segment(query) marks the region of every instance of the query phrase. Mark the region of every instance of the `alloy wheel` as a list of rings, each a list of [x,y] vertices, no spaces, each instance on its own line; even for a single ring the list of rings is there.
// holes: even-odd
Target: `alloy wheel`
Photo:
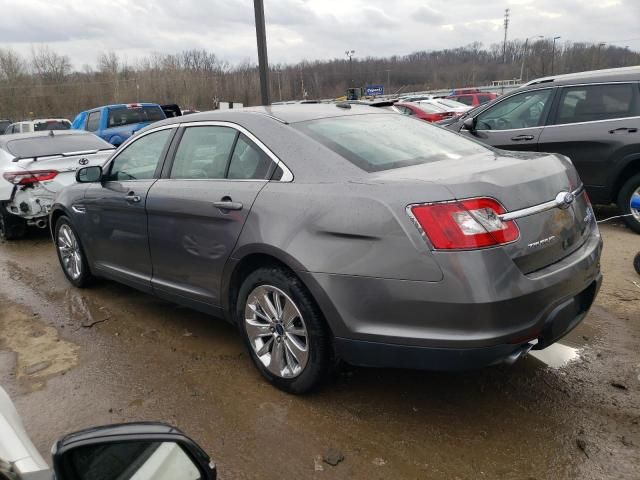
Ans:
[[[78,242],[75,234],[69,225],[63,224],[58,231],[57,244],[63,266],[68,275],[74,280],[76,280],[82,275],[82,259],[79,242]]]
[[[270,373],[282,378],[293,378],[302,373],[309,359],[309,341],[307,328],[300,311],[291,298],[281,290],[273,286],[267,285],[261,285],[252,290],[247,298],[244,315],[246,332],[252,348],[259,360]]]

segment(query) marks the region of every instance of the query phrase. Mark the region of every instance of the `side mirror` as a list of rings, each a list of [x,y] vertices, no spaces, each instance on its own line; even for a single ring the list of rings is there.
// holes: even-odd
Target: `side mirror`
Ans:
[[[110,426],[98,427],[70,434],[55,443],[52,448],[53,466],[56,480],[134,479],[139,480],[216,480],[217,474],[215,466],[206,453],[193,441],[176,428],[160,423],[133,423]]]
[[[476,130],[476,118],[474,117],[470,117],[466,119],[465,119],[463,123],[463,128],[468,131],[473,132]]]
[[[76,172],[76,181],[79,183],[94,183],[100,181],[102,177],[102,168],[99,166],[90,166],[81,168]]]

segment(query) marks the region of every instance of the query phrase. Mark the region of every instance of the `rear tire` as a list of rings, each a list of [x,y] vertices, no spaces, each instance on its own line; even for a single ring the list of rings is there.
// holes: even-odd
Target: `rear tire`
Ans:
[[[242,284],[237,298],[235,315],[240,331],[254,363],[260,372],[271,384],[288,393],[301,394],[310,391],[325,379],[331,368],[330,332],[320,311],[311,295],[299,279],[292,273],[276,266],[260,268],[249,274]]]
[[[8,212],[3,204],[0,204],[0,240],[11,241],[23,237],[26,232],[26,221],[20,217],[19,217]]]
[[[640,252],[637,254],[636,255],[634,261],[634,267],[637,273],[640,275]]]
[[[59,261],[63,271],[69,282],[78,288],[83,288],[91,284],[94,279],[89,267],[79,236],[67,216],[62,216],[57,219],[54,231],[54,241]]]
[[[640,174],[636,174],[624,183],[618,195],[617,204],[621,215],[630,215],[623,218],[629,228],[637,233],[640,233],[640,210],[632,210],[630,206],[632,196],[635,194],[640,196]]]

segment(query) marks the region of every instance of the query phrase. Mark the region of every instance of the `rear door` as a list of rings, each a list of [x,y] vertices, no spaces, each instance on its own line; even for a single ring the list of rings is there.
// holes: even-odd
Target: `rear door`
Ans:
[[[98,269],[100,274],[147,291],[151,290],[150,284],[152,269],[149,248],[146,207],[148,190],[157,180],[162,167],[162,161],[177,127],[173,126],[145,133],[120,151],[106,167],[102,183],[92,184],[87,189],[82,207],[84,222],[81,229],[87,250],[94,267]]]
[[[640,94],[637,83],[610,83],[600,84],[567,86],[559,89],[558,99],[551,125],[547,126],[540,137],[539,150],[564,154],[572,160],[584,183],[594,195],[594,202],[608,201],[609,197],[607,188],[618,171],[615,167],[616,161],[630,154],[637,153],[640,140]]]
[[[204,124],[192,124],[185,127],[170,168],[163,174],[163,178],[154,184],[149,193],[147,203],[151,255],[153,262],[153,288],[160,295],[180,301],[192,301],[195,308],[220,305],[220,284],[224,265],[232,252],[257,195],[267,182],[275,166],[274,157],[269,155],[248,132],[241,132],[230,124],[216,122]]]
[[[539,138],[543,130],[546,119],[551,108],[554,92],[554,88],[543,88],[514,94],[494,104],[475,117],[476,123],[476,129],[472,132],[463,129],[460,133],[471,137],[498,148],[509,150],[515,150],[536,151]]]

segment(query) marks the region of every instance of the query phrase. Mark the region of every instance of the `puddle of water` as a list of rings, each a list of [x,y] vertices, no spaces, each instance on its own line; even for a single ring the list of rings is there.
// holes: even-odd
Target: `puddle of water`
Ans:
[[[558,343],[555,343],[543,350],[535,351],[534,350],[530,351],[529,355],[538,361],[552,368],[559,368],[564,366],[573,361],[577,360],[580,356],[580,350],[576,348]]]

